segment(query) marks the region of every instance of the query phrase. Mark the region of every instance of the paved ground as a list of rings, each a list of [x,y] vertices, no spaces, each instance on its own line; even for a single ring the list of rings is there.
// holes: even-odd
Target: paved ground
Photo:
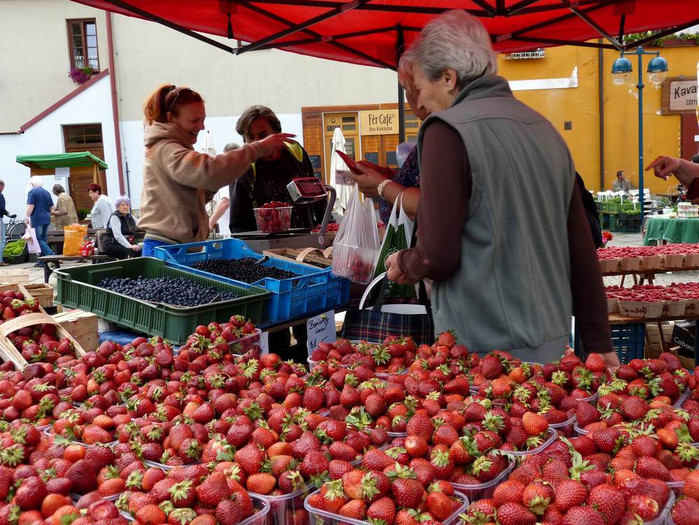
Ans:
[[[671,272],[665,273],[657,274],[655,280],[656,284],[668,285],[674,282],[682,282],[699,281],[699,272]],[[642,238],[640,233],[613,233],[614,237],[608,246],[643,246]],[[32,283],[43,283],[43,268],[35,267],[33,263],[23,263],[23,264],[4,267],[0,269],[17,268],[25,268],[29,269],[29,281]],[[621,277],[605,277],[605,285],[618,284]],[[71,262],[62,264],[62,267],[70,267],[81,263]],[[53,274],[49,282],[55,287],[56,280]]]

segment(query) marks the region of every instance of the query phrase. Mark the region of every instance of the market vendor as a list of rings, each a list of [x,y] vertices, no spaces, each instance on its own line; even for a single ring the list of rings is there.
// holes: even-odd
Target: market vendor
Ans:
[[[127,196],[123,195],[116,200],[116,210],[109,219],[106,231],[100,238],[100,251],[111,257],[118,259],[123,259],[140,256],[141,246],[136,242],[135,237],[137,229],[135,218],[131,215],[131,201]]]
[[[428,23],[400,61],[413,63],[418,105],[431,113],[420,129],[418,144],[421,167],[421,187],[416,248],[395,253],[387,259],[388,277],[401,284],[414,283],[426,277],[435,280],[431,295],[436,334],[453,328],[461,344],[480,355],[495,349],[511,351],[515,357],[538,362],[551,362],[561,356],[569,340],[571,315],[575,315],[585,350],[600,354],[611,369],[619,364],[610,336],[605,294],[596,252],[575,179],[575,168],[565,142],[545,118],[514,98],[506,80],[497,76],[497,62],[488,33],[480,21],[465,12],[453,10],[443,14]]]
[[[153,256],[155,247],[160,245],[185,243],[205,240],[209,234],[209,224],[205,206],[218,189],[230,183],[246,173],[252,163],[259,158],[279,151],[285,142],[293,138],[292,134],[271,134],[262,140],[247,143],[244,147],[212,157],[205,153],[196,152],[193,147],[197,140],[199,132],[203,130],[206,114],[204,102],[200,94],[190,88],[171,85],[162,85],[147,99],[145,107],[145,128],[144,143],[146,148],[143,173],[143,186],[138,227],[146,232],[142,256]]]
[[[258,230],[253,209],[269,202],[281,202],[294,204],[287,189],[287,184],[296,178],[315,176],[309,156],[302,146],[296,142],[287,140],[283,147],[259,158],[242,177],[230,185],[230,231],[234,233]],[[236,131],[243,137],[245,144],[257,141],[276,133],[281,133],[281,123],[273,111],[266,106],[256,105],[246,109],[238,120],[236,126]],[[291,228],[311,228],[321,223],[328,201],[322,201],[317,203],[298,205],[294,205],[291,221]]]

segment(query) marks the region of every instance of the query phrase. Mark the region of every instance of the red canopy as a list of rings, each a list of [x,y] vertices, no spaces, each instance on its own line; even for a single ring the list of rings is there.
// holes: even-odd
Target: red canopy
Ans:
[[[502,52],[513,52],[554,45],[598,45],[585,41],[604,37],[606,42],[602,47],[623,47],[617,40],[618,35],[661,29],[668,34],[699,23],[699,12],[694,0],[378,0],[236,0],[73,0],[79,3],[122,14],[149,19],[191,34],[237,54],[258,49],[276,48],[311,56],[359,64],[395,68],[397,51],[403,44],[410,44],[424,25],[432,18],[448,9],[464,9],[481,19],[493,38],[495,49]],[[233,38],[250,43],[237,48],[231,48],[188,30]]]

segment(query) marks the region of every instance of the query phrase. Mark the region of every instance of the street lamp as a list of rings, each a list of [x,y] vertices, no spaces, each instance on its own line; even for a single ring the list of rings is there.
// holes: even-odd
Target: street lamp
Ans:
[[[638,82],[636,86],[638,90],[638,133],[639,167],[638,171],[639,177],[639,194],[640,218],[642,224],[644,213],[644,184],[643,175],[644,171],[643,140],[643,91],[644,85],[642,79],[642,55],[654,55],[654,58],[649,61],[647,71],[650,81],[657,87],[664,81],[668,67],[667,61],[661,57],[659,52],[648,52],[643,49],[642,46],[638,46],[635,51],[621,51],[621,57],[615,60],[612,66],[613,81],[615,85],[620,85],[628,81],[633,70],[632,62],[624,55],[636,55],[638,58]]]

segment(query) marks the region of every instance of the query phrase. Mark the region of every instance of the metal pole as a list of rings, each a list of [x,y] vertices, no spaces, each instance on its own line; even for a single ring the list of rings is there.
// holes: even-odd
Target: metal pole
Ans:
[[[638,82],[637,87],[639,95],[638,100],[638,119],[639,133],[638,137],[639,159],[639,193],[640,215],[640,223],[643,224],[644,214],[644,177],[643,132],[643,91],[644,85],[642,79],[642,55],[645,53],[640,45],[636,51],[638,58]]]

